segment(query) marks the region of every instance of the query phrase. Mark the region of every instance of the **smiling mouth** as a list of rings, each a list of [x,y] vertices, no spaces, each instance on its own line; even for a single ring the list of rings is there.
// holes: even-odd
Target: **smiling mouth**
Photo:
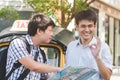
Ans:
[[[89,34],[85,35],[87,34],[83,35],[86,37],[91,36]]]

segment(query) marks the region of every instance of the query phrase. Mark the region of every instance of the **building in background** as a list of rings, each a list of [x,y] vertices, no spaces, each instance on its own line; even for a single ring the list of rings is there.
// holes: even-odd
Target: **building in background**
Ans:
[[[26,5],[23,1],[25,0],[0,0],[0,9],[1,9],[7,6],[7,7],[11,7],[15,8],[18,12],[21,18],[21,19],[25,20],[30,18],[31,14],[35,11],[28,5]],[[12,26],[12,25],[14,21],[10,20],[12,21],[8,20],[10,21],[6,20],[4,20],[0,19],[0,32],[3,28],[4,29],[7,27]]]
[[[115,0],[117,1],[111,0],[89,0],[87,1],[92,1],[92,3],[88,6],[90,6],[97,12],[98,18],[98,22],[97,33],[103,41],[107,42],[110,47],[112,53],[113,59],[113,65],[120,66],[120,43],[119,44],[120,40],[120,5],[119,7],[120,0]]]

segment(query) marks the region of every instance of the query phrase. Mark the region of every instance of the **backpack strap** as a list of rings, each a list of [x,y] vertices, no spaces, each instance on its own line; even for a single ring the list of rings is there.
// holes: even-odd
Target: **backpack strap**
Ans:
[[[28,74],[30,71],[29,69],[25,69],[23,73],[21,74],[17,80],[24,80],[24,79]],[[41,52],[41,54],[43,58],[43,62],[45,63],[47,61],[46,56],[44,50],[43,50],[40,48],[39,48]],[[39,80],[47,80],[45,78],[45,74],[43,73],[41,73],[41,79]],[[39,52],[36,52],[34,59],[36,62],[37,60],[37,58],[39,54]]]
[[[43,52],[45,51],[40,48],[41,54],[43,58],[43,62],[45,63],[47,61],[45,52]],[[45,74],[43,73],[41,73],[41,77],[40,80],[46,80]]]
[[[30,70],[26,68],[22,74],[21,74],[17,80],[24,80],[24,79],[28,74],[30,71]],[[36,52],[34,59],[36,62],[37,60],[38,55],[39,57],[39,52]]]
[[[43,62],[45,63],[47,61],[45,52],[43,52],[45,51],[40,48],[41,54],[43,58]]]
[[[22,65],[21,63],[17,61],[17,62],[14,63],[12,69],[11,70],[6,77],[6,80],[10,77],[13,71],[14,71]],[[32,52],[30,50],[30,46],[25,37],[20,37],[19,39],[23,40],[25,43],[27,47],[26,48],[29,53]]]

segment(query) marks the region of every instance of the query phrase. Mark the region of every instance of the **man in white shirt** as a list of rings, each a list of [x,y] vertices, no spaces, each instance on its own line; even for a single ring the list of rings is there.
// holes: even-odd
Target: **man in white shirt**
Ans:
[[[97,72],[97,73],[87,80],[110,80],[110,79],[112,72],[112,59],[109,47],[108,46],[105,42],[101,42],[99,38],[95,38],[94,36],[94,32],[96,27],[96,14],[91,10],[84,10],[86,11],[82,11],[78,12],[78,13],[75,17],[76,29],[79,33],[79,39],[71,42],[68,44],[66,54],[66,64],[64,65],[69,66],[79,66],[92,68],[96,70]]]

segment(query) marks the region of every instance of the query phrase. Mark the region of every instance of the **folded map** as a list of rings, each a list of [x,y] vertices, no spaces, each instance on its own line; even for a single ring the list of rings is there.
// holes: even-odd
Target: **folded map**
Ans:
[[[96,70],[94,69],[89,68],[77,67],[72,67],[70,66],[68,67],[57,73],[57,74],[47,80],[86,80],[91,77],[96,73]]]

